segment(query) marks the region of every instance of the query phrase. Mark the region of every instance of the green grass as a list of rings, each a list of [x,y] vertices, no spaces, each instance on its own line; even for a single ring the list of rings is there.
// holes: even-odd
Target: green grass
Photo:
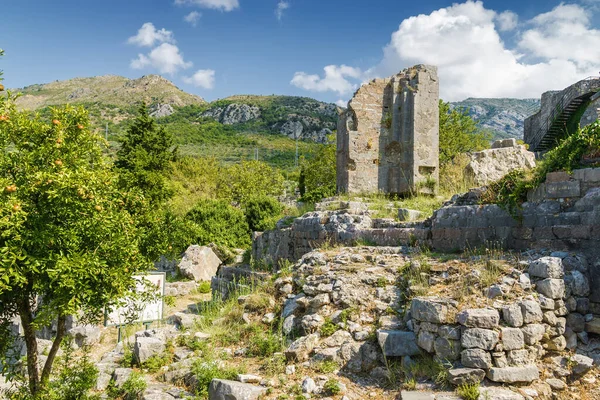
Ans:
[[[464,384],[456,387],[456,393],[464,400],[477,400],[480,395],[480,384]]]

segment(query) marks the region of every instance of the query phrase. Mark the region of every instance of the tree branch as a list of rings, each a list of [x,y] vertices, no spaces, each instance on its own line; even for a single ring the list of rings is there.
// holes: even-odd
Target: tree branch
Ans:
[[[46,385],[50,377],[54,360],[60,348],[61,343],[66,333],[66,316],[62,315],[58,317],[56,338],[55,339],[50,350],[42,372],[41,381],[42,386]]]
[[[38,352],[37,341],[34,327],[33,326],[33,315],[29,297],[25,294],[22,298],[18,300],[18,310],[23,328],[27,352],[27,367],[29,382],[29,387],[31,394],[35,397],[39,391],[40,387],[39,371],[38,366]]]

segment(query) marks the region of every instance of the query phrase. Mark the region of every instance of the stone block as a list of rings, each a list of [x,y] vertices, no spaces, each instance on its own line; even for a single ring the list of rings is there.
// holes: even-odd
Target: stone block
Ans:
[[[519,303],[523,317],[523,322],[526,324],[537,323],[543,321],[543,314],[539,303],[534,300],[524,300]]]
[[[518,328],[501,328],[501,335],[502,345],[505,351],[521,349],[524,347],[524,336],[522,330]]]
[[[459,340],[454,340],[438,337],[434,343],[434,349],[436,356],[443,360],[455,361],[460,358],[462,349],[462,347]]]
[[[466,349],[461,352],[461,362],[465,367],[486,369],[486,370],[492,367],[492,361],[491,356],[489,352],[482,349]]]
[[[434,393],[428,392],[414,391],[410,391],[402,390],[400,394],[400,399],[403,400],[436,400],[436,397]]]
[[[499,322],[500,318],[498,311],[489,307],[484,309],[470,309],[464,310],[457,314],[457,322],[466,327],[489,328],[489,329],[497,327]]]
[[[548,278],[537,282],[536,286],[536,290],[543,295],[553,299],[560,299],[564,298],[565,294],[565,285],[563,279],[556,279]]]
[[[267,390],[267,388],[239,382],[219,379],[213,379],[209,386],[209,400],[258,400]]]
[[[155,337],[136,337],[134,348],[134,354],[137,361],[141,364],[147,361],[151,357],[155,355],[159,355],[165,351],[165,342]]]
[[[524,336],[525,343],[528,345],[534,345],[540,342],[544,336],[546,329],[544,325],[540,324],[529,324],[522,328]]]
[[[417,342],[417,336],[412,332],[379,330],[377,333],[378,342],[382,350],[386,357],[396,357],[411,356],[421,354]]]
[[[440,324],[449,323],[453,323],[453,321],[456,309],[454,305],[450,301],[433,297],[432,298],[422,297],[417,297],[411,301],[411,313],[414,318],[420,321],[429,322]]]
[[[403,208],[399,208],[398,211],[398,220],[403,221],[413,221],[418,220],[422,217],[422,213],[420,211]]]
[[[221,261],[209,246],[204,246],[192,245],[186,250],[178,267],[182,275],[196,281],[210,281],[216,274],[218,268],[221,264]]]
[[[529,275],[533,277],[542,278],[562,278],[564,274],[562,259],[557,257],[542,257],[538,259],[533,261],[529,264],[528,271]]]
[[[504,320],[509,326],[514,327],[521,327],[524,323],[523,319],[523,315],[520,304],[514,303],[504,307],[502,310]]]
[[[546,194],[548,198],[575,198],[581,196],[581,185],[579,180],[573,180],[575,181],[551,182],[546,182]]]
[[[492,367],[487,372],[487,378],[494,382],[507,383],[528,383],[539,379],[539,371],[536,365],[529,365],[531,366],[517,367],[506,367],[502,368]]]
[[[465,384],[475,384],[479,383],[483,380],[485,376],[485,372],[481,369],[471,368],[454,368],[449,370],[448,371],[448,381],[453,384],[458,386]]]
[[[461,340],[461,344],[463,347],[468,349],[473,348],[477,348],[487,350],[492,350],[498,342],[499,338],[498,332],[486,329],[476,328],[470,328],[464,330],[462,334]]]
[[[480,390],[480,395],[478,400],[525,400],[525,397],[518,393],[514,392],[509,389],[498,387],[482,387]]]

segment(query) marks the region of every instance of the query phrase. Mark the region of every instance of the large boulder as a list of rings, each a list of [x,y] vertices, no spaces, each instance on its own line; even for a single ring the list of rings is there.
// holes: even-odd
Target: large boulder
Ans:
[[[158,338],[154,337],[136,337],[134,348],[134,353],[137,360],[140,364],[144,363],[151,357],[155,355],[159,355],[165,351],[165,343]]]
[[[500,179],[512,171],[519,169],[531,169],[535,167],[535,154],[526,150],[524,145],[518,145],[514,139],[509,139],[495,142],[490,149],[470,154],[470,161],[465,170],[465,174],[473,179],[475,184],[481,186]]]
[[[379,330],[377,333],[378,342],[383,352],[386,357],[394,357],[411,356],[419,354],[421,353],[417,344],[417,338],[413,332],[409,332],[393,330]]]
[[[192,245],[186,250],[178,267],[181,274],[190,279],[197,281],[211,281],[212,278],[216,276],[217,270],[222,262],[213,251],[210,247],[204,246]]]
[[[213,379],[210,384],[209,389],[209,400],[256,400],[267,391],[267,388],[257,386],[250,384],[233,381],[217,379]]]

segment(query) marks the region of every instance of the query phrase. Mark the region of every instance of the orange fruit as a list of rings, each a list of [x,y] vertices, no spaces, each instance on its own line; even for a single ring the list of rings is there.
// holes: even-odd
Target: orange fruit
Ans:
[[[59,137],[56,141],[57,144],[62,144],[63,140],[60,138]]]
[[[97,211],[102,211],[102,207],[100,205],[96,205],[95,208]]]
[[[5,187],[5,192],[10,193],[12,193],[16,191],[17,189],[16,185],[10,185]]]
[[[80,124],[77,125],[78,129],[84,129],[84,125]]]
[[[14,204],[12,208],[13,211],[16,212],[20,210],[21,210],[21,208],[19,204]]]
[[[56,119],[54,119],[53,121],[52,119],[52,124],[56,125],[60,125],[60,121]]]
[[[61,160],[57,160],[54,162],[56,166],[62,166],[63,164]]]
[[[8,121],[9,119],[9,117],[5,115],[0,115],[0,121]]]
[[[0,91],[4,91],[5,88],[3,84],[0,84]]]

